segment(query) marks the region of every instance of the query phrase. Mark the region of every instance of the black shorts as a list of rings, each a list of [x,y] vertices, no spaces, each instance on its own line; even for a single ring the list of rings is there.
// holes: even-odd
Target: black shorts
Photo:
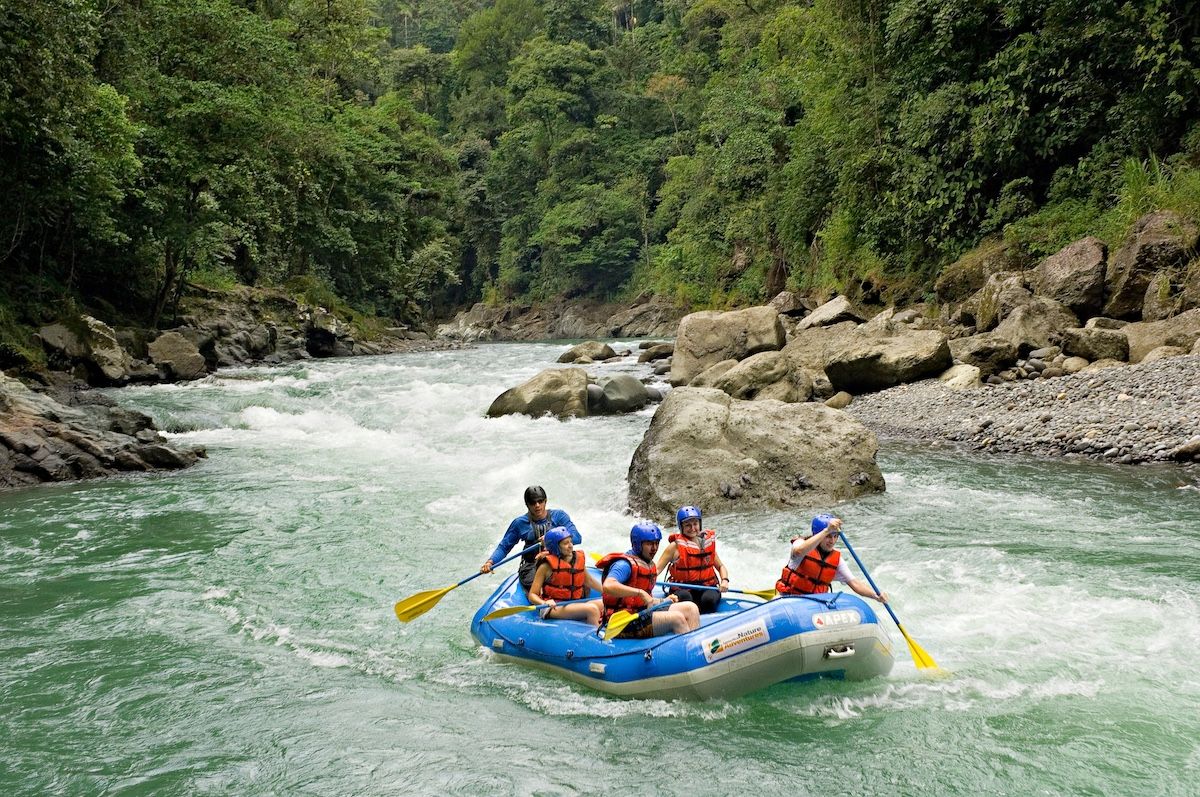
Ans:
[[[652,615],[647,615],[646,617],[633,621],[622,630],[615,638],[620,639],[643,639],[653,637],[654,633]]]

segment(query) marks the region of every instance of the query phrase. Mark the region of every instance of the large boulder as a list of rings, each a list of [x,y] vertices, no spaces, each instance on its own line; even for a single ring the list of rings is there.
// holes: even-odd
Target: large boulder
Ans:
[[[953,358],[960,363],[976,367],[984,378],[997,373],[1013,365],[1018,357],[1017,346],[1007,338],[994,332],[989,332],[950,340],[949,345]]]
[[[774,399],[786,402],[801,402],[809,400],[812,393],[812,381],[805,370],[790,368],[790,362],[782,352],[772,351],[757,354],[737,363],[715,379],[713,386],[738,399],[750,400]]]
[[[1145,215],[1138,220],[1123,246],[1108,260],[1106,279],[1108,297],[1103,309],[1103,315],[1114,318],[1136,318],[1140,316],[1147,290],[1156,273],[1173,269],[1185,263],[1197,244],[1197,228],[1195,224],[1171,211],[1159,211]]]
[[[1090,236],[1068,245],[1036,266],[1030,274],[1029,283],[1035,294],[1060,302],[1081,318],[1097,315],[1103,303],[1107,247],[1098,237]]]
[[[608,344],[598,341],[586,341],[572,347],[557,359],[557,363],[573,363],[583,359],[595,362],[600,361],[616,356],[615,352]]]
[[[497,417],[510,414],[523,414],[538,418],[548,414],[559,418],[584,417],[588,416],[588,403],[587,399],[588,381],[586,372],[580,368],[546,369],[526,382],[499,395],[492,403],[487,411],[487,417]]]
[[[782,315],[798,319],[813,309],[810,302],[795,292],[785,290],[777,294],[768,304]]]
[[[23,384],[0,373],[0,488],[18,487],[42,482],[96,478],[118,472],[187,467],[205,454],[202,447],[178,450],[168,446],[147,416],[117,407],[103,396],[87,395],[90,405],[68,406],[46,395],[33,392]]]
[[[671,385],[683,385],[713,364],[728,359],[740,360],[759,352],[782,349],[785,341],[784,331],[778,312],[768,305],[726,312],[705,311],[689,314],[680,321],[669,379]]]
[[[815,403],[751,402],[737,400],[716,389],[691,387],[673,390],[658,409],[632,459],[628,475],[631,508],[648,516],[671,516],[679,505],[698,504],[710,512],[767,507],[782,508],[824,506],[884,489],[884,479],[875,461],[878,445],[875,435],[848,414]]]
[[[1079,320],[1070,310],[1060,303],[1044,297],[1032,297],[1029,302],[1014,309],[996,328],[995,332],[1011,341],[1018,349],[1018,353],[1023,356],[1032,350],[1054,345],[1063,330],[1079,326]]]
[[[606,413],[624,413],[638,410],[650,403],[651,398],[644,384],[634,376],[627,374],[618,374],[599,380],[600,395],[596,410]]]
[[[40,329],[38,335],[47,354],[51,366],[68,369],[76,365],[82,365],[91,383],[101,385],[118,385],[127,381],[132,359],[120,343],[116,332],[105,323],[88,315],[83,315],[68,324],[53,324]]]
[[[864,320],[862,316],[853,306],[847,297],[839,295],[818,307],[796,325],[797,333],[811,328],[832,326],[847,321],[859,323]]]
[[[169,381],[183,381],[196,379],[207,375],[207,362],[193,342],[177,331],[168,331],[163,333],[147,346],[151,362],[158,366],[163,378]]]
[[[1129,341],[1124,331],[1095,328],[1067,328],[1061,334],[1061,345],[1063,353],[1092,361],[1104,359],[1123,360],[1129,359]]]
[[[939,302],[944,304],[960,301],[980,290],[991,275],[1003,272],[1015,272],[1025,270],[1027,263],[1027,258],[1018,246],[1009,245],[999,240],[994,239],[984,242],[954,263],[946,267],[935,283],[935,292]]]
[[[857,323],[849,320],[835,325],[809,328],[794,334],[782,351],[789,361],[793,369],[806,369],[812,371],[823,371],[832,356],[842,349],[856,335]]]
[[[901,383],[914,381],[938,375],[952,365],[952,358],[947,338],[943,333],[931,330],[910,332],[889,337],[856,336],[831,357],[824,370],[835,390],[858,394],[887,388]]]
[[[1126,336],[1129,342],[1129,362],[1134,363],[1140,362],[1150,351],[1160,346],[1172,346],[1190,349],[1200,336],[1200,307],[1180,314],[1172,318],[1160,321],[1130,323],[1120,329]]]
[[[672,356],[674,352],[674,344],[670,343],[660,343],[645,348],[638,356],[638,363],[643,363],[666,359]]]
[[[990,275],[984,286],[971,300],[974,311],[975,325],[980,332],[991,330],[1018,307],[1029,303],[1033,297],[1026,285],[1024,272],[1003,272]]]

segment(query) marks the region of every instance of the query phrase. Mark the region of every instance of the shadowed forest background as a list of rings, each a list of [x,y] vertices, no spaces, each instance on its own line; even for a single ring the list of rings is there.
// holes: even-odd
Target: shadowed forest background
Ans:
[[[584,296],[624,301],[649,291],[693,307],[723,308],[764,301],[785,287],[816,294],[839,291],[870,300],[926,298],[941,268],[961,257],[997,250],[1039,257],[1087,233],[1117,244],[1138,214],[1161,207],[1200,217],[1200,3],[1140,0],[1122,2],[918,0],[881,1],[673,0],[621,3],[584,0],[266,0],[0,0],[0,331],[6,360],[18,357],[29,327],[81,307],[105,317],[165,325],[185,285],[267,284],[413,324],[472,301],[541,301]]]

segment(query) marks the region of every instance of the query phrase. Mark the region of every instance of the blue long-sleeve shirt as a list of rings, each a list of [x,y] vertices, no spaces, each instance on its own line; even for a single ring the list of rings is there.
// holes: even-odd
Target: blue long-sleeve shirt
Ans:
[[[582,540],[580,533],[567,513],[560,509],[550,509],[545,519],[535,524],[527,514],[515,518],[510,524],[499,543],[489,558],[494,563],[501,561],[519,541],[523,548],[538,542],[545,532],[560,525],[570,532],[573,544],[580,544]]]

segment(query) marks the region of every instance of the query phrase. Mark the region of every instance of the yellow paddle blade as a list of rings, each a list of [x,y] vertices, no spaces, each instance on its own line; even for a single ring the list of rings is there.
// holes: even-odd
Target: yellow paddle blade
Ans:
[[[481,621],[489,621],[517,614],[523,612],[535,610],[542,607],[534,605],[526,606],[512,606],[496,610],[484,616]]]
[[[602,556],[594,551],[588,554],[589,558],[591,559],[593,564],[598,563]]]
[[[915,664],[918,669],[938,669],[938,666],[931,656],[914,640],[908,634],[903,627],[897,624],[898,627],[905,639]]]
[[[407,623],[422,615],[438,603],[443,596],[452,590],[454,586],[444,588],[419,592],[396,603],[394,608],[397,618],[402,622]]]
[[[754,596],[766,600],[770,600],[776,597],[776,589],[770,589],[768,590],[759,590],[759,591],[743,590],[739,591],[743,594]]]
[[[611,616],[607,624],[604,635],[604,640],[608,641],[614,638],[622,632],[626,626],[638,618],[638,614],[623,610],[619,610]]]

